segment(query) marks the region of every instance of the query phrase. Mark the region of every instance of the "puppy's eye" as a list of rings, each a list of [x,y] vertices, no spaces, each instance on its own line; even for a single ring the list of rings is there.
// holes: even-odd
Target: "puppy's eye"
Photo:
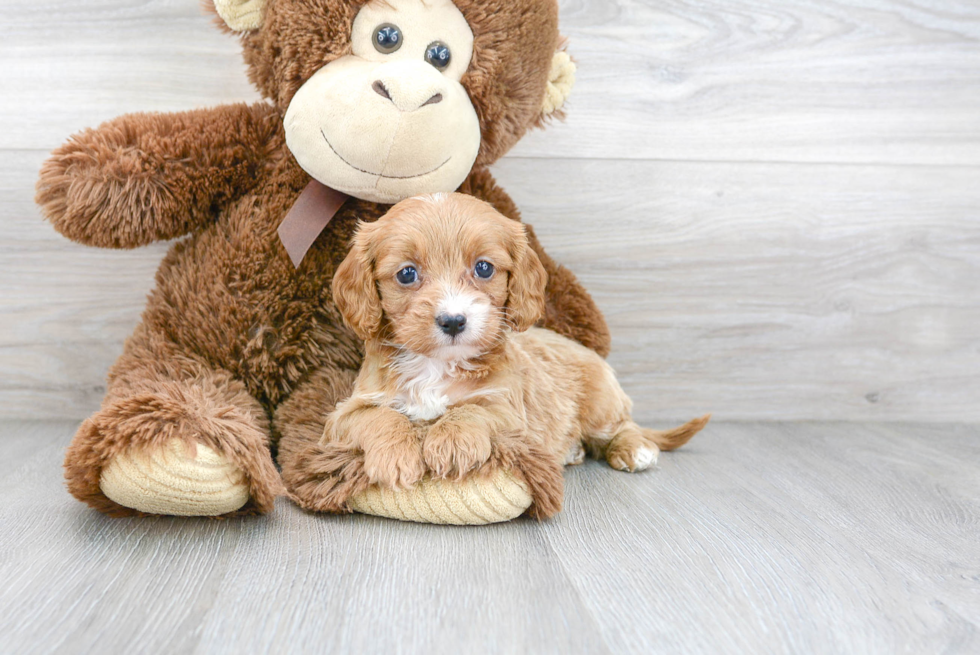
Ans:
[[[406,266],[396,274],[396,278],[399,283],[407,286],[415,283],[418,279],[418,275],[416,269],[411,266]]]
[[[398,50],[402,44],[402,35],[400,29],[395,25],[386,23],[379,26],[375,29],[374,45],[375,49],[384,54],[390,54]]]
[[[489,279],[494,273],[494,266],[488,262],[481,260],[475,266],[474,270],[477,277],[484,279]]]
[[[451,53],[449,47],[442,42],[436,41],[429,45],[425,53],[425,61],[429,63],[439,70],[445,69],[449,64],[451,60]]]

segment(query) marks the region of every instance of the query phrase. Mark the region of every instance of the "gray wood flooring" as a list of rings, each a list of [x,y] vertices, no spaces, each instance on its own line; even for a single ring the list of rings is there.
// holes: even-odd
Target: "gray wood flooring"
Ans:
[[[267,652],[366,653],[977,653],[980,644],[980,426],[862,423],[715,423],[681,452],[663,455],[659,469],[630,477],[594,462],[567,471],[566,509],[543,525],[526,520],[481,529],[421,526],[362,516],[314,516],[281,501],[273,516],[225,521],[176,519],[112,520],[87,509],[66,495],[59,464],[75,422],[8,422],[0,427],[0,494],[0,653],[263,653]]]

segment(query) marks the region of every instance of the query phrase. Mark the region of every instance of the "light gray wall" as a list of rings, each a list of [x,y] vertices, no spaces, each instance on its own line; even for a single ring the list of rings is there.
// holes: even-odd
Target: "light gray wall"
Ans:
[[[756,1],[563,0],[562,25],[581,68],[566,123],[529,135],[495,171],[553,255],[578,273],[608,316],[614,335],[613,363],[636,402],[638,418],[653,423],[713,410],[718,418],[980,421],[980,4],[953,0]],[[47,153],[73,132],[128,111],[167,111],[258,98],[246,80],[236,41],[213,28],[194,0],[5,0],[0,37],[0,221],[8,238],[0,247],[0,416],[82,418],[98,406],[107,369],[135,324],[166,244],[124,253],[89,249],[69,243],[41,221],[31,199],[37,170]]]

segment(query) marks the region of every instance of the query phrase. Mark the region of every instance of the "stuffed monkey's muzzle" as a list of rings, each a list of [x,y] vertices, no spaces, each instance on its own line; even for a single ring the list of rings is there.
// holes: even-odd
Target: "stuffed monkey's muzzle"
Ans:
[[[302,86],[291,101],[285,119],[287,145],[302,167],[321,183],[359,198],[376,202],[392,203],[417,194],[457,190],[471,170],[479,150],[481,137],[477,115],[463,86],[423,61],[401,60],[379,63],[348,55],[324,67]]]

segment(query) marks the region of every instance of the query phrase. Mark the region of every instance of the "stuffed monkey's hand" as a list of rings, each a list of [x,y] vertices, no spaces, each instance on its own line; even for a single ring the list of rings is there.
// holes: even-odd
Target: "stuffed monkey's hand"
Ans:
[[[590,295],[571,271],[553,260],[544,250],[531,227],[526,225],[530,245],[538,255],[548,275],[548,281],[546,289],[546,309],[543,323],[545,327],[574,340],[593,350],[603,357],[607,356],[610,350],[611,338],[608,326],[601,312]]]
[[[212,220],[214,205],[243,195],[254,183],[255,171],[268,151],[268,145],[280,129],[278,116],[272,106],[240,104],[173,114],[130,114],[77,134],[55,151],[43,165],[37,185],[36,201],[59,232],[76,242],[101,247],[130,248],[184,235]]]

